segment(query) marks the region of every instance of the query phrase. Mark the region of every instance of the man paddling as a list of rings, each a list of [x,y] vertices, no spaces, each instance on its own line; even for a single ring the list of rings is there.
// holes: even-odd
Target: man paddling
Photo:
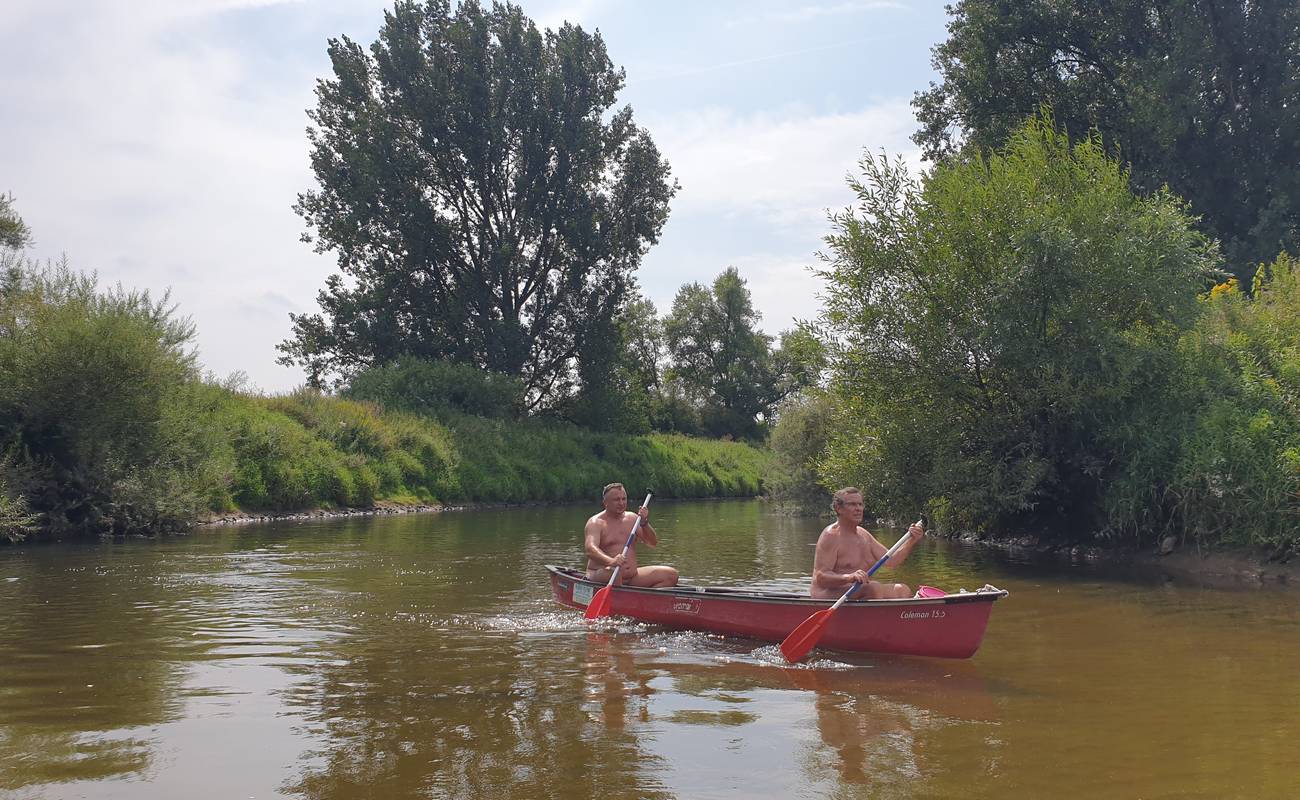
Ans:
[[[602,494],[603,511],[593,516],[586,522],[584,534],[584,548],[588,557],[587,578],[600,582],[607,582],[616,566],[620,566],[617,584],[648,588],[674,587],[678,581],[678,572],[674,567],[659,565],[638,567],[636,560],[636,545],[641,542],[651,547],[657,546],[657,534],[648,521],[649,509],[643,506],[635,514],[627,511],[627,493],[622,483],[611,483],[604,487]],[[624,557],[622,552],[638,516],[642,519],[636,539]]]
[[[865,508],[862,492],[853,487],[846,487],[834,493],[832,508],[837,515],[837,521],[823,529],[816,544],[811,591],[813,599],[837,599],[856,581],[863,585],[850,599],[908,598],[912,596],[910,587],[900,583],[885,583],[869,579],[866,571],[888,550],[861,526]],[[925,534],[922,525],[913,523],[908,530],[909,541],[892,556],[885,566],[893,567],[902,563]]]

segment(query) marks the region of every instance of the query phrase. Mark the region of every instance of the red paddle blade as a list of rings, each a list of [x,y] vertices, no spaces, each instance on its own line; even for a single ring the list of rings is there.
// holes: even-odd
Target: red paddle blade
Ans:
[[[597,591],[589,604],[585,613],[586,620],[593,620],[608,615],[612,604],[612,596],[611,587],[605,586]]]
[[[826,609],[813,614],[793,630],[780,645],[781,652],[789,663],[794,663],[800,661],[816,646],[835,609]]]

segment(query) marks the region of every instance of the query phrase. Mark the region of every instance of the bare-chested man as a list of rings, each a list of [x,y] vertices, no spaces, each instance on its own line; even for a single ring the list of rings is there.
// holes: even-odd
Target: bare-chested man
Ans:
[[[867,570],[889,550],[860,525],[865,507],[862,492],[853,486],[835,492],[832,507],[839,519],[822,531],[816,544],[811,591],[812,597],[820,599],[838,599],[855,581],[863,584],[851,599],[907,598],[911,596],[910,587],[900,583],[884,583],[867,578]],[[924,528],[919,524],[913,524],[908,531],[911,540],[896,552],[885,566],[890,567],[901,564],[924,535]]]
[[[643,505],[636,514],[627,511],[627,492],[621,483],[612,483],[604,487],[602,494],[603,511],[591,517],[585,525],[584,546],[588,557],[587,578],[607,583],[614,567],[620,566],[617,584],[649,588],[671,587],[677,585],[678,573],[674,567],[660,565],[638,567],[636,560],[636,544],[643,542],[651,547],[657,546],[657,535],[649,521],[649,510]],[[637,539],[624,557],[622,552],[638,514],[642,521],[637,533]]]

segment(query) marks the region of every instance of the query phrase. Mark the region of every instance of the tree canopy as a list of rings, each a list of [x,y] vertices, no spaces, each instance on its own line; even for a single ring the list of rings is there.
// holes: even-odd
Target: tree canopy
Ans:
[[[295,207],[313,233],[318,251],[336,253],[340,273],[329,277],[318,298],[323,314],[293,315],[294,337],[281,344],[282,363],[303,365],[314,385],[407,355],[426,360],[449,360],[523,378],[531,408],[548,406],[574,393],[585,346],[606,331],[630,295],[641,257],[660,235],[676,185],[649,134],[634,123],[630,106],[612,110],[625,75],[611,63],[601,37],[570,24],[542,33],[515,5],[460,2],[453,11],[449,0],[419,4],[402,0],[390,12],[369,54],[346,36],[328,44],[334,77],[317,83],[317,106],[310,114],[311,164],[319,188],[301,194]]]
[[[30,244],[31,238],[30,230],[14,208],[14,196],[7,194],[0,194],[0,249],[13,250],[18,250]]]
[[[1163,191],[1146,198],[1132,194],[1127,176],[1094,136],[1073,143],[1045,118],[1014,131],[1007,147],[986,159],[974,157],[937,166],[917,183],[899,162],[869,156],[862,162],[863,178],[850,181],[860,205],[835,216],[823,276],[836,291],[827,296],[824,322],[835,343],[833,388],[838,411],[825,468],[833,483],[862,485],[882,510],[904,513],[928,503],[948,524],[969,529],[1045,524],[1066,535],[1105,528],[1097,512],[1110,485],[1132,467],[1131,457],[1158,431],[1151,423],[1170,416],[1167,397],[1180,369],[1172,354],[1181,332],[1195,324],[1198,292],[1218,263],[1217,249],[1196,231],[1180,200]],[[1178,431],[1163,424],[1157,429],[1177,438]]]
[[[1247,283],[1257,264],[1270,261],[1283,249],[1300,245],[1300,104],[1300,5],[1291,0],[1124,0],[1113,2],[1044,0],[962,0],[950,8],[949,38],[934,49],[933,63],[942,80],[914,97],[922,129],[913,137],[931,160],[947,156],[964,146],[984,153],[1002,146],[1025,119],[1049,104],[1059,125],[1077,139],[1094,127],[1130,166],[1134,188],[1150,193],[1164,185],[1188,200],[1207,232],[1220,239],[1232,270]]]
[[[668,377],[700,405],[705,429],[713,435],[758,436],[758,418],[770,417],[777,402],[817,379],[823,351],[814,337],[802,328],[783,333],[780,349],[773,350],[773,337],[756,329],[761,316],[753,307],[750,293],[736,268],[729,267],[708,287],[695,282],[682,286],[663,325],[671,361]]]

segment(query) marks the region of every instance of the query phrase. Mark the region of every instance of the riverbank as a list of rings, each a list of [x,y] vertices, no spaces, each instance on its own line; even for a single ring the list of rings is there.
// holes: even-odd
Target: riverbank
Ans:
[[[1029,537],[1005,540],[980,539],[972,536],[957,536],[956,540],[1006,552],[1028,560],[1048,560],[1063,564],[1085,564],[1102,566],[1109,571],[1142,581],[1191,583],[1219,588],[1244,588],[1280,587],[1300,589],[1300,560],[1279,561],[1251,551],[1203,548],[1193,544],[1183,546],[1166,544],[1164,551],[1148,549],[1108,548],[1092,545],[1044,545]]]
[[[383,501],[370,508],[314,509],[280,513],[270,512],[227,512],[209,515],[196,522],[196,528],[229,526],[290,521],[304,521],[339,518],[409,514],[472,511],[508,508],[539,507],[562,505],[578,506],[583,505],[582,501],[566,499],[550,501],[542,500],[515,503],[505,502],[471,502],[455,504],[416,504],[412,505]],[[689,500],[693,502],[717,502],[739,500],[764,499],[760,497],[717,496],[719,497],[665,498],[676,500]],[[591,506],[599,506],[598,502],[593,500]]]

